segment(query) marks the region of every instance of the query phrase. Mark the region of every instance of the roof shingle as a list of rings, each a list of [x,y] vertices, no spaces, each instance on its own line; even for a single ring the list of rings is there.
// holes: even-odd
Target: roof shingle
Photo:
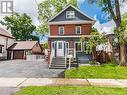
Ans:
[[[15,38],[10,34],[5,30],[6,29],[0,28],[0,29],[0,35],[11,38]]]
[[[7,49],[10,50],[31,50],[34,46],[34,44],[35,46],[38,41],[17,41],[17,42],[12,45],[12,46]]]

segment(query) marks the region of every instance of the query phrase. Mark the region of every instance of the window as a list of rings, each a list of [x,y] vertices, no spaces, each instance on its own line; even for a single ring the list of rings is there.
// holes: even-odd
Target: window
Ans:
[[[75,18],[75,12],[73,11],[67,11],[66,13],[66,17],[67,19],[71,19]]]
[[[2,47],[0,47],[0,53],[2,53]]]
[[[62,49],[62,42],[59,42],[58,45],[58,49]]]
[[[76,51],[82,51],[82,47],[81,42],[75,42],[75,47]]]
[[[76,34],[81,34],[81,26],[76,26]]]
[[[59,34],[62,35],[64,34],[64,28],[65,27],[61,26],[59,28]]]

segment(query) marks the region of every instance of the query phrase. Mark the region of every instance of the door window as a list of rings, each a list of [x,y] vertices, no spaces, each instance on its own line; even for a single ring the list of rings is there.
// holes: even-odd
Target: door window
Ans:
[[[62,49],[62,42],[59,42],[58,45],[58,49]]]

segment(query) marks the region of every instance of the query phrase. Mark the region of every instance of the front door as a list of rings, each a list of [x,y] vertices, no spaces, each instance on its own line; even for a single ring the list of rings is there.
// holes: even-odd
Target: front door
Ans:
[[[57,56],[64,56],[64,41],[57,41]]]

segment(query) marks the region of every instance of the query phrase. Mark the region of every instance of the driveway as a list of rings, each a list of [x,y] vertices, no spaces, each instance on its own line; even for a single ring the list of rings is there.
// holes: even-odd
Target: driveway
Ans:
[[[16,78],[14,77],[23,78],[47,78],[60,77],[61,73],[65,70],[63,69],[49,69],[48,66],[47,62],[38,61],[34,61],[18,60],[12,60],[8,61],[0,61],[0,77],[9,77]]]

